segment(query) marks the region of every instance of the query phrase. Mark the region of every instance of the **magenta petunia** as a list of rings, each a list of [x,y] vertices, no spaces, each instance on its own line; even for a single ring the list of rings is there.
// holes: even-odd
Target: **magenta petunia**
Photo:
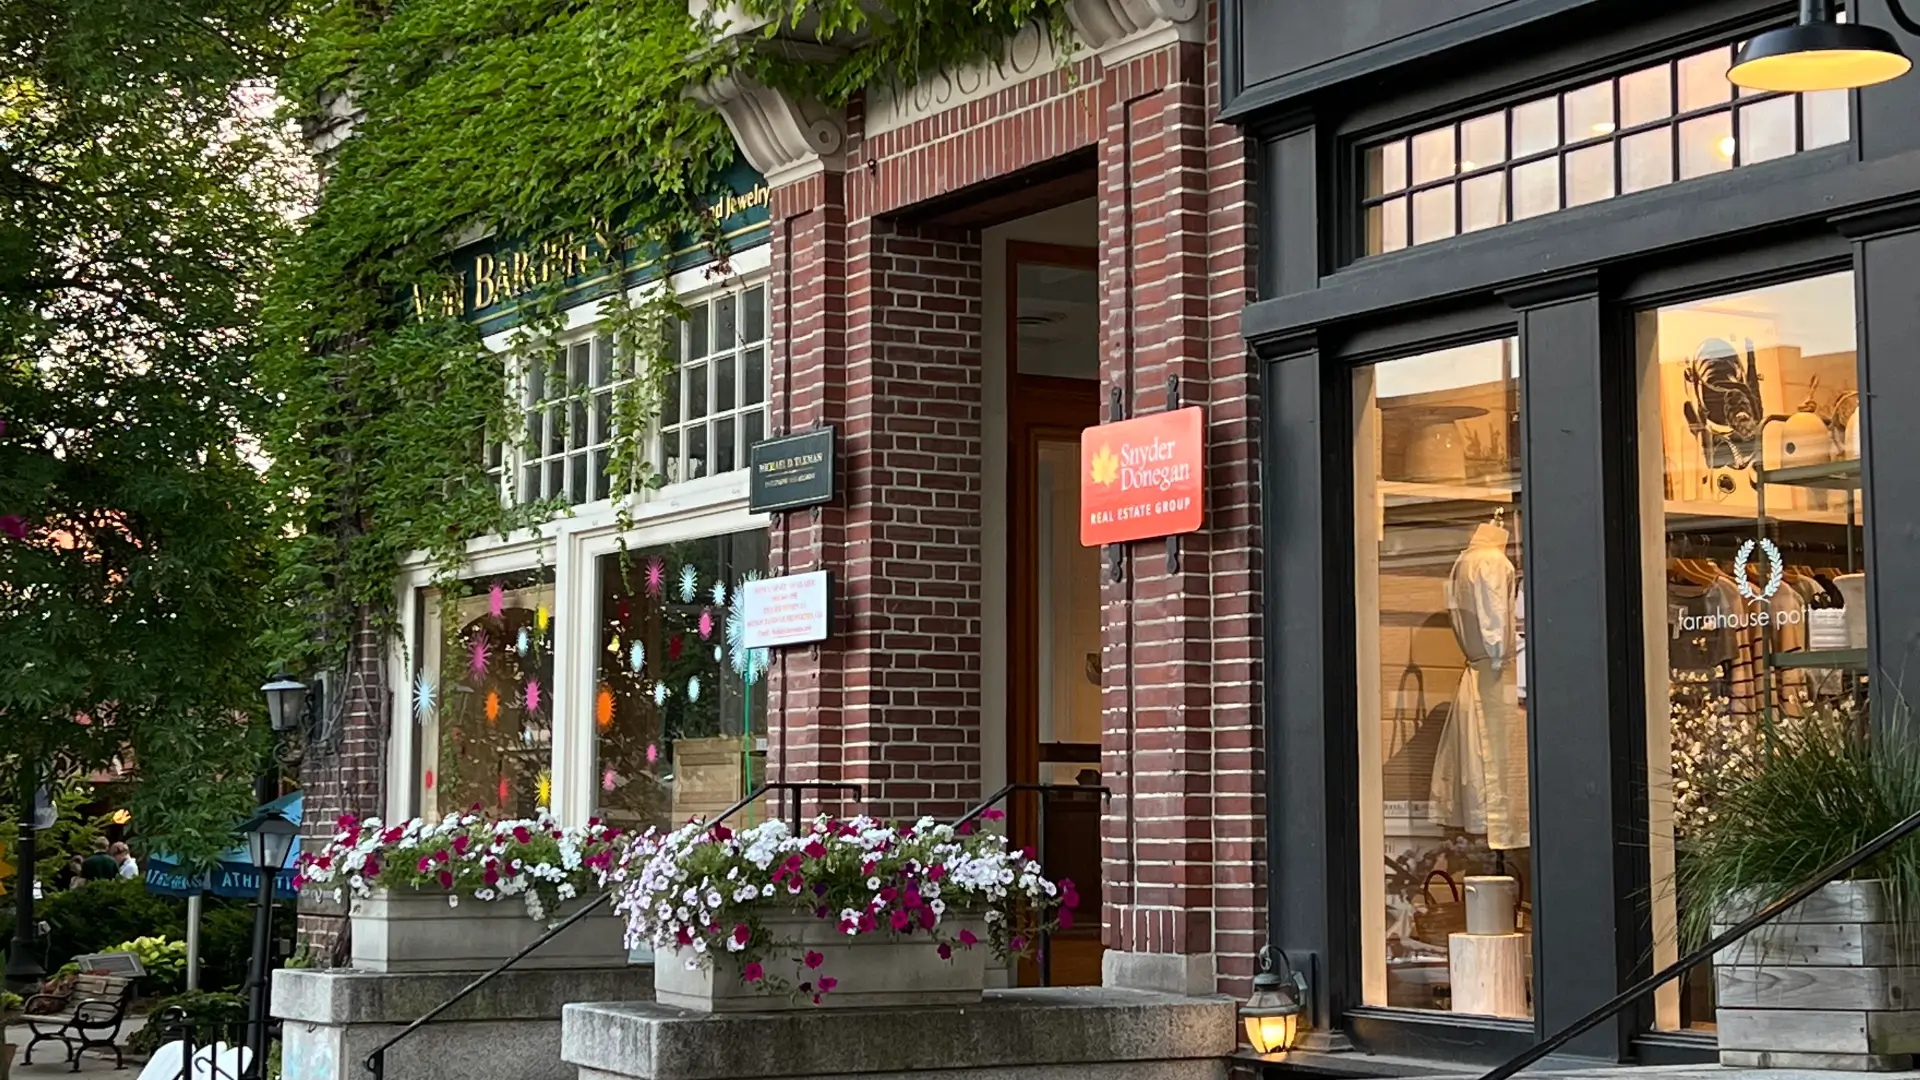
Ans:
[[[742,973],[743,981],[753,983],[762,981],[764,977],[764,972],[761,964],[757,962],[749,962],[743,966]]]
[[[809,950],[804,955],[803,962],[808,969],[816,969],[820,967],[824,960],[823,955],[817,951]]]
[[[939,944],[937,951],[942,960],[951,960],[952,956],[952,949],[950,945],[944,942]]]
[[[978,942],[977,936],[967,929],[962,929],[958,935],[958,939],[963,947],[970,949],[975,946]]]
[[[832,977],[821,977],[817,983],[817,989],[823,993],[830,992],[837,987],[837,980]]]
[[[733,938],[736,943],[744,947],[749,942],[751,935],[751,931],[748,925],[743,923],[736,926],[733,932]]]

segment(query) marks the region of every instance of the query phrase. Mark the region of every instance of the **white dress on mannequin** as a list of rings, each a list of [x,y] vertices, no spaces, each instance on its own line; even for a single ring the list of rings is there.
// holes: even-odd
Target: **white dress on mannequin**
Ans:
[[[1435,764],[1431,788],[1433,822],[1486,836],[1491,849],[1504,850],[1529,847],[1526,717],[1519,704],[1517,678],[1516,569],[1505,553],[1510,534],[1498,525],[1480,525],[1448,576],[1447,601],[1455,636],[1467,660]]]

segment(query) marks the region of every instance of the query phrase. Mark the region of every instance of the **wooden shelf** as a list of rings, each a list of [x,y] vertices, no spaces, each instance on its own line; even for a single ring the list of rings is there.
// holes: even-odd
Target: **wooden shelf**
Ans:
[[[1387,480],[1379,480],[1377,487],[1386,507],[1390,508],[1439,502],[1460,501],[1491,503],[1512,505],[1519,487],[1518,480],[1492,486],[1464,484],[1450,484]]]

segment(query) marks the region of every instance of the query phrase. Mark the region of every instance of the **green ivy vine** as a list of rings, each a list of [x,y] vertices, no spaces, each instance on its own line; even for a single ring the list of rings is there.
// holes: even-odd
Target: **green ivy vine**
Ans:
[[[505,498],[488,468],[489,446],[525,440],[514,380],[537,367],[562,375],[560,288],[539,285],[517,299],[519,323],[503,356],[484,347],[477,328],[410,299],[443,295],[450,285],[447,254],[462,241],[491,234],[533,251],[588,235],[631,237],[600,254],[615,285],[601,301],[600,331],[615,340],[618,369],[608,470],[612,497],[624,515],[637,491],[660,482],[645,444],[676,363],[669,340],[683,311],[666,286],[627,293],[630,282],[666,278],[668,254],[692,237],[726,267],[720,223],[708,210],[737,151],[721,118],[686,92],[723,74],[737,74],[836,106],[873,84],[904,85],[931,71],[994,57],[1023,25],[1037,20],[1066,41],[1065,0],[743,0],[737,6],[772,19],[765,33],[716,42],[712,15],[690,16],[687,0],[311,0],[281,91],[308,130],[352,102],[351,134],[324,154],[324,189],[265,299],[269,346],[259,366],[278,403],[265,441],[283,550],[276,583],[282,617],[269,645],[292,664],[339,667],[356,625],[395,631],[395,579],[404,560],[424,551],[440,586],[455,584],[472,540],[541,526],[566,508]],[[842,49],[832,61],[799,62],[776,33],[800,25]]]

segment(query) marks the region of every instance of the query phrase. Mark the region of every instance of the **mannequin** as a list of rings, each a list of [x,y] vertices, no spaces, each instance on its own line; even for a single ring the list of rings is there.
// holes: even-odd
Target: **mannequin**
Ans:
[[[1510,539],[1501,510],[1491,522],[1478,525],[1448,576],[1447,602],[1454,632],[1466,662],[1432,775],[1432,821],[1486,836],[1489,848],[1498,851],[1529,847],[1526,720],[1518,701],[1516,599],[1517,571],[1505,552]]]

